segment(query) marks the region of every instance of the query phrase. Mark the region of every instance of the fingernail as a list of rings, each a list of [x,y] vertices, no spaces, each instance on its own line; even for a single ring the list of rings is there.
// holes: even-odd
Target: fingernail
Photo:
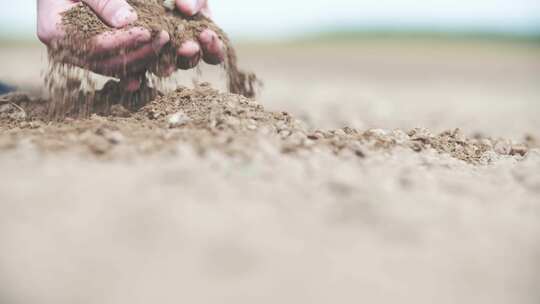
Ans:
[[[186,6],[186,10],[188,10],[188,12],[185,13],[187,13],[189,12],[190,15],[195,15],[197,12],[197,8],[198,0],[184,0],[185,6]]]
[[[114,16],[112,20],[113,26],[118,27],[123,27],[137,20],[137,14],[132,8],[126,7],[119,9]]]
[[[189,40],[185,42],[184,42],[177,51],[177,54],[180,56],[187,57],[191,57],[196,54],[200,52],[200,48],[199,44],[194,41]]]

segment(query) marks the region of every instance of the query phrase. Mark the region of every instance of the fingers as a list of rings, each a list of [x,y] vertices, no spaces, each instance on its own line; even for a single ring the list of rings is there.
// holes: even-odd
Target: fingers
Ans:
[[[206,63],[214,65],[222,63],[224,59],[224,48],[223,43],[215,32],[211,30],[204,30],[198,38],[198,43],[194,41],[185,41],[177,51],[178,58],[177,65],[179,69],[191,69],[198,65],[201,58],[201,56]]]
[[[157,59],[159,53],[163,46],[169,42],[170,38],[169,34],[163,31],[150,43],[148,43],[137,49],[126,54],[103,60],[97,62],[93,65],[92,70],[100,74],[113,76],[118,75],[124,75],[134,73],[146,69],[150,61]]]
[[[41,42],[49,46],[50,46],[63,37],[65,34],[60,24],[61,24],[62,13],[78,5],[79,4],[71,1],[37,0],[37,35]]]
[[[207,29],[202,31],[198,38],[203,52],[203,59],[206,63],[214,65],[222,63],[224,59],[224,47],[223,43],[217,34],[211,30]]]
[[[209,9],[207,0],[175,0],[179,11],[186,16],[190,17],[199,13],[200,13],[206,17],[211,19],[211,14],[210,9]]]
[[[176,0],[176,4],[179,11],[186,16],[191,16],[195,15],[201,11],[206,5],[206,0]]]
[[[205,5],[204,5],[200,12],[202,15],[206,17],[211,19],[212,18],[212,14],[210,9],[209,8],[207,4]]]
[[[201,57],[201,48],[197,42],[189,40],[183,43],[179,49],[177,50],[178,60],[177,64],[178,68],[186,70],[193,68],[198,65]]]
[[[211,18],[211,10],[209,9],[208,2],[207,0],[200,0],[204,3],[203,4],[201,8],[200,13],[204,16],[208,18]]]
[[[180,48],[176,51],[179,57],[177,64],[180,69],[189,69],[195,67],[200,60],[201,56],[206,63],[214,65],[222,63],[224,59],[224,47],[223,43],[219,37],[214,31],[207,29],[200,34],[198,38],[198,42],[190,41],[184,42]],[[210,16],[210,11],[208,5],[207,0],[176,0],[177,6],[180,12],[187,16],[191,16],[200,13],[209,18]]]
[[[162,31],[152,40],[133,50],[126,53],[121,53],[126,50],[123,48],[117,49],[113,49],[118,55],[105,59],[96,55],[89,57],[66,56],[63,60],[65,63],[80,67],[102,75],[124,78],[128,75],[133,75],[144,74],[149,67],[158,59],[159,51],[169,42],[170,38],[168,32]],[[167,73],[172,73],[174,71],[164,71]],[[135,87],[135,85],[131,86],[127,85],[127,87]]]
[[[114,32],[107,32],[99,35],[94,38],[92,53],[96,55],[120,49],[124,49],[133,48],[137,46],[142,44],[146,44],[151,42],[152,38],[150,31],[141,27],[129,28],[131,29],[112,31]]]
[[[177,54],[182,57],[193,57],[202,51],[198,43],[194,42],[196,41],[189,40],[189,41],[184,42],[178,50],[177,49]]]
[[[104,22],[113,27],[118,28],[124,27],[133,22],[137,20],[137,14],[131,6],[124,0],[82,0],[88,5],[89,5]]]
[[[144,44],[143,46],[127,54],[118,56],[105,60],[99,62],[94,66],[93,70],[99,73],[107,75],[114,75],[131,73],[146,67],[150,58],[155,59],[163,46],[169,42],[170,37],[166,32],[162,32],[159,37],[150,44],[149,34],[146,30],[139,28],[134,28],[132,32],[128,31],[119,31],[115,33],[109,33],[107,36],[99,37],[99,46],[96,46],[96,52],[109,50],[113,47],[119,46],[128,47]],[[206,62],[214,65],[222,63],[224,59],[224,47],[223,43],[215,32],[211,30],[204,30],[199,37],[198,42],[192,41],[185,41],[177,51],[178,58],[176,64],[176,68],[183,69],[190,69],[197,66],[201,58]],[[153,72],[158,76],[165,77],[169,76],[174,72],[175,68],[172,63]]]

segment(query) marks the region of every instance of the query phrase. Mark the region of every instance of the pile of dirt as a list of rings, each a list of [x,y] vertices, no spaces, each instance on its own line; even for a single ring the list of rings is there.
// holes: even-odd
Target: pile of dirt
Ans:
[[[181,60],[176,51],[185,41],[192,40],[196,41],[200,33],[206,29],[210,29],[217,33],[225,47],[225,55],[224,68],[226,72],[229,91],[250,98],[255,97],[257,88],[261,83],[254,73],[241,71],[238,67],[236,51],[226,33],[211,20],[200,14],[187,18],[175,10],[167,10],[163,4],[163,0],[127,0],[135,10],[140,18],[131,26],[147,28],[154,36],[163,30],[171,34],[171,41],[164,48],[154,62],[144,62],[148,67],[148,72],[152,73],[159,77],[161,70],[166,68],[172,64],[176,66],[182,65]],[[88,114],[86,104],[96,101],[103,101],[86,94],[86,100],[81,100],[79,93],[82,89],[81,82],[77,83],[81,78],[88,79],[87,75],[75,75],[63,62],[70,62],[69,58],[78,58],[88,53],[94,46],[89,41],[97,35],[113,30],[98,17],[88,5],[81,3],[63,14],[62,25],[66,32],[66,37],[49,50],[51,69],[47,80],[47,84],[55,100],[62,101],[60,105],[54,105],[58,109],[53,109],[51,115],[56,116],[62,116],[66,111],[65,107],[78,106],[80,114]],[[137,98],[133,103],[137,105],[150,100],[152,95],[138,93],[141,98]],[[127,66],[122,75],[115,75],[119,77],[134,76],[140,75],[131,75],[131,70]],[[118,94],[111,96],[105,96],[107,100],[118,98]],[[104,58],[116,54],[101,54]],[[88,91],[93,91],[95,86],[91,85]],[[144,86],[148,82],[143,79]]]
[[[249,158],[266,153],[282,153],[298,155],[304,153],[328,152],[340,156],[362,158],[369,157],[372,153],[390,152],[397,148],[406,148],[417,152],[432,151],[446,154],[471,164],[486,164],[500,156],[524,157],[535,143],[532,139],[521,145],[507,140],[477,137],[468,138],[458,129],[435,134],[425,129],[416,129],[406,132],[399,130],[390,131],[375,129],[363,131],[346,127],[338,130],[311,130],[300,120],[288,113],[267,111],[256,101],[239,95],[219,92],[206,84],[200,84],[195,89],[181,88],[167,95],[158,93],[152,101],[133,112],[116,103],[103,115],[93,114],[89,119],[67,118],[62,121],[48,122],[45,109],[46,101],[31,98],[23,94],[13,94],[0,97],[0,148],[12,148],[23,142],[29,141],[46,152],[76,149],[99,156],[124,158],[133,155],[160,153],[173,153],[179,144],[188,144],[201,154],[211,151],[221,152],[228,155]]]

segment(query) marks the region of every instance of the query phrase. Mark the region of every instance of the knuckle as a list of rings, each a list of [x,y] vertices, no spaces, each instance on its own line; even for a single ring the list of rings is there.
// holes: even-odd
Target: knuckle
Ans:
[[[105,11],[107,8],[113,1],[111,0],[99,0],[99,4],[100,10]]]

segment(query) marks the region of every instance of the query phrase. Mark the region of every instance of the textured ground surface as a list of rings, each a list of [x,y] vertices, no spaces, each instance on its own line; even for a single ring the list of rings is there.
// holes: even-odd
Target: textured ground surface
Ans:
[[[331,47],[318,45],[240,48],[240,58],[265,80],[266,87],[259,104],[219,94],[206,87],[178,92],[177,103],[159,103],[131,117],[98,117],[59,124],[3,119],[0,131],[0,303],[8,303],[204,303],[357,303],[361,300],[382,303],[539,303],[540,273],[540,154],[537,139],[540,134],[540,64],[538,47],[490,44],[407,43],[372,42]],[[40,85],[41,49],[8,47],[0,50],[0,78],[36,94]],[[20,109],[10,106],[5,115],[20,115]],[[189,84],[191,75],[183,75],[183,81]]]

